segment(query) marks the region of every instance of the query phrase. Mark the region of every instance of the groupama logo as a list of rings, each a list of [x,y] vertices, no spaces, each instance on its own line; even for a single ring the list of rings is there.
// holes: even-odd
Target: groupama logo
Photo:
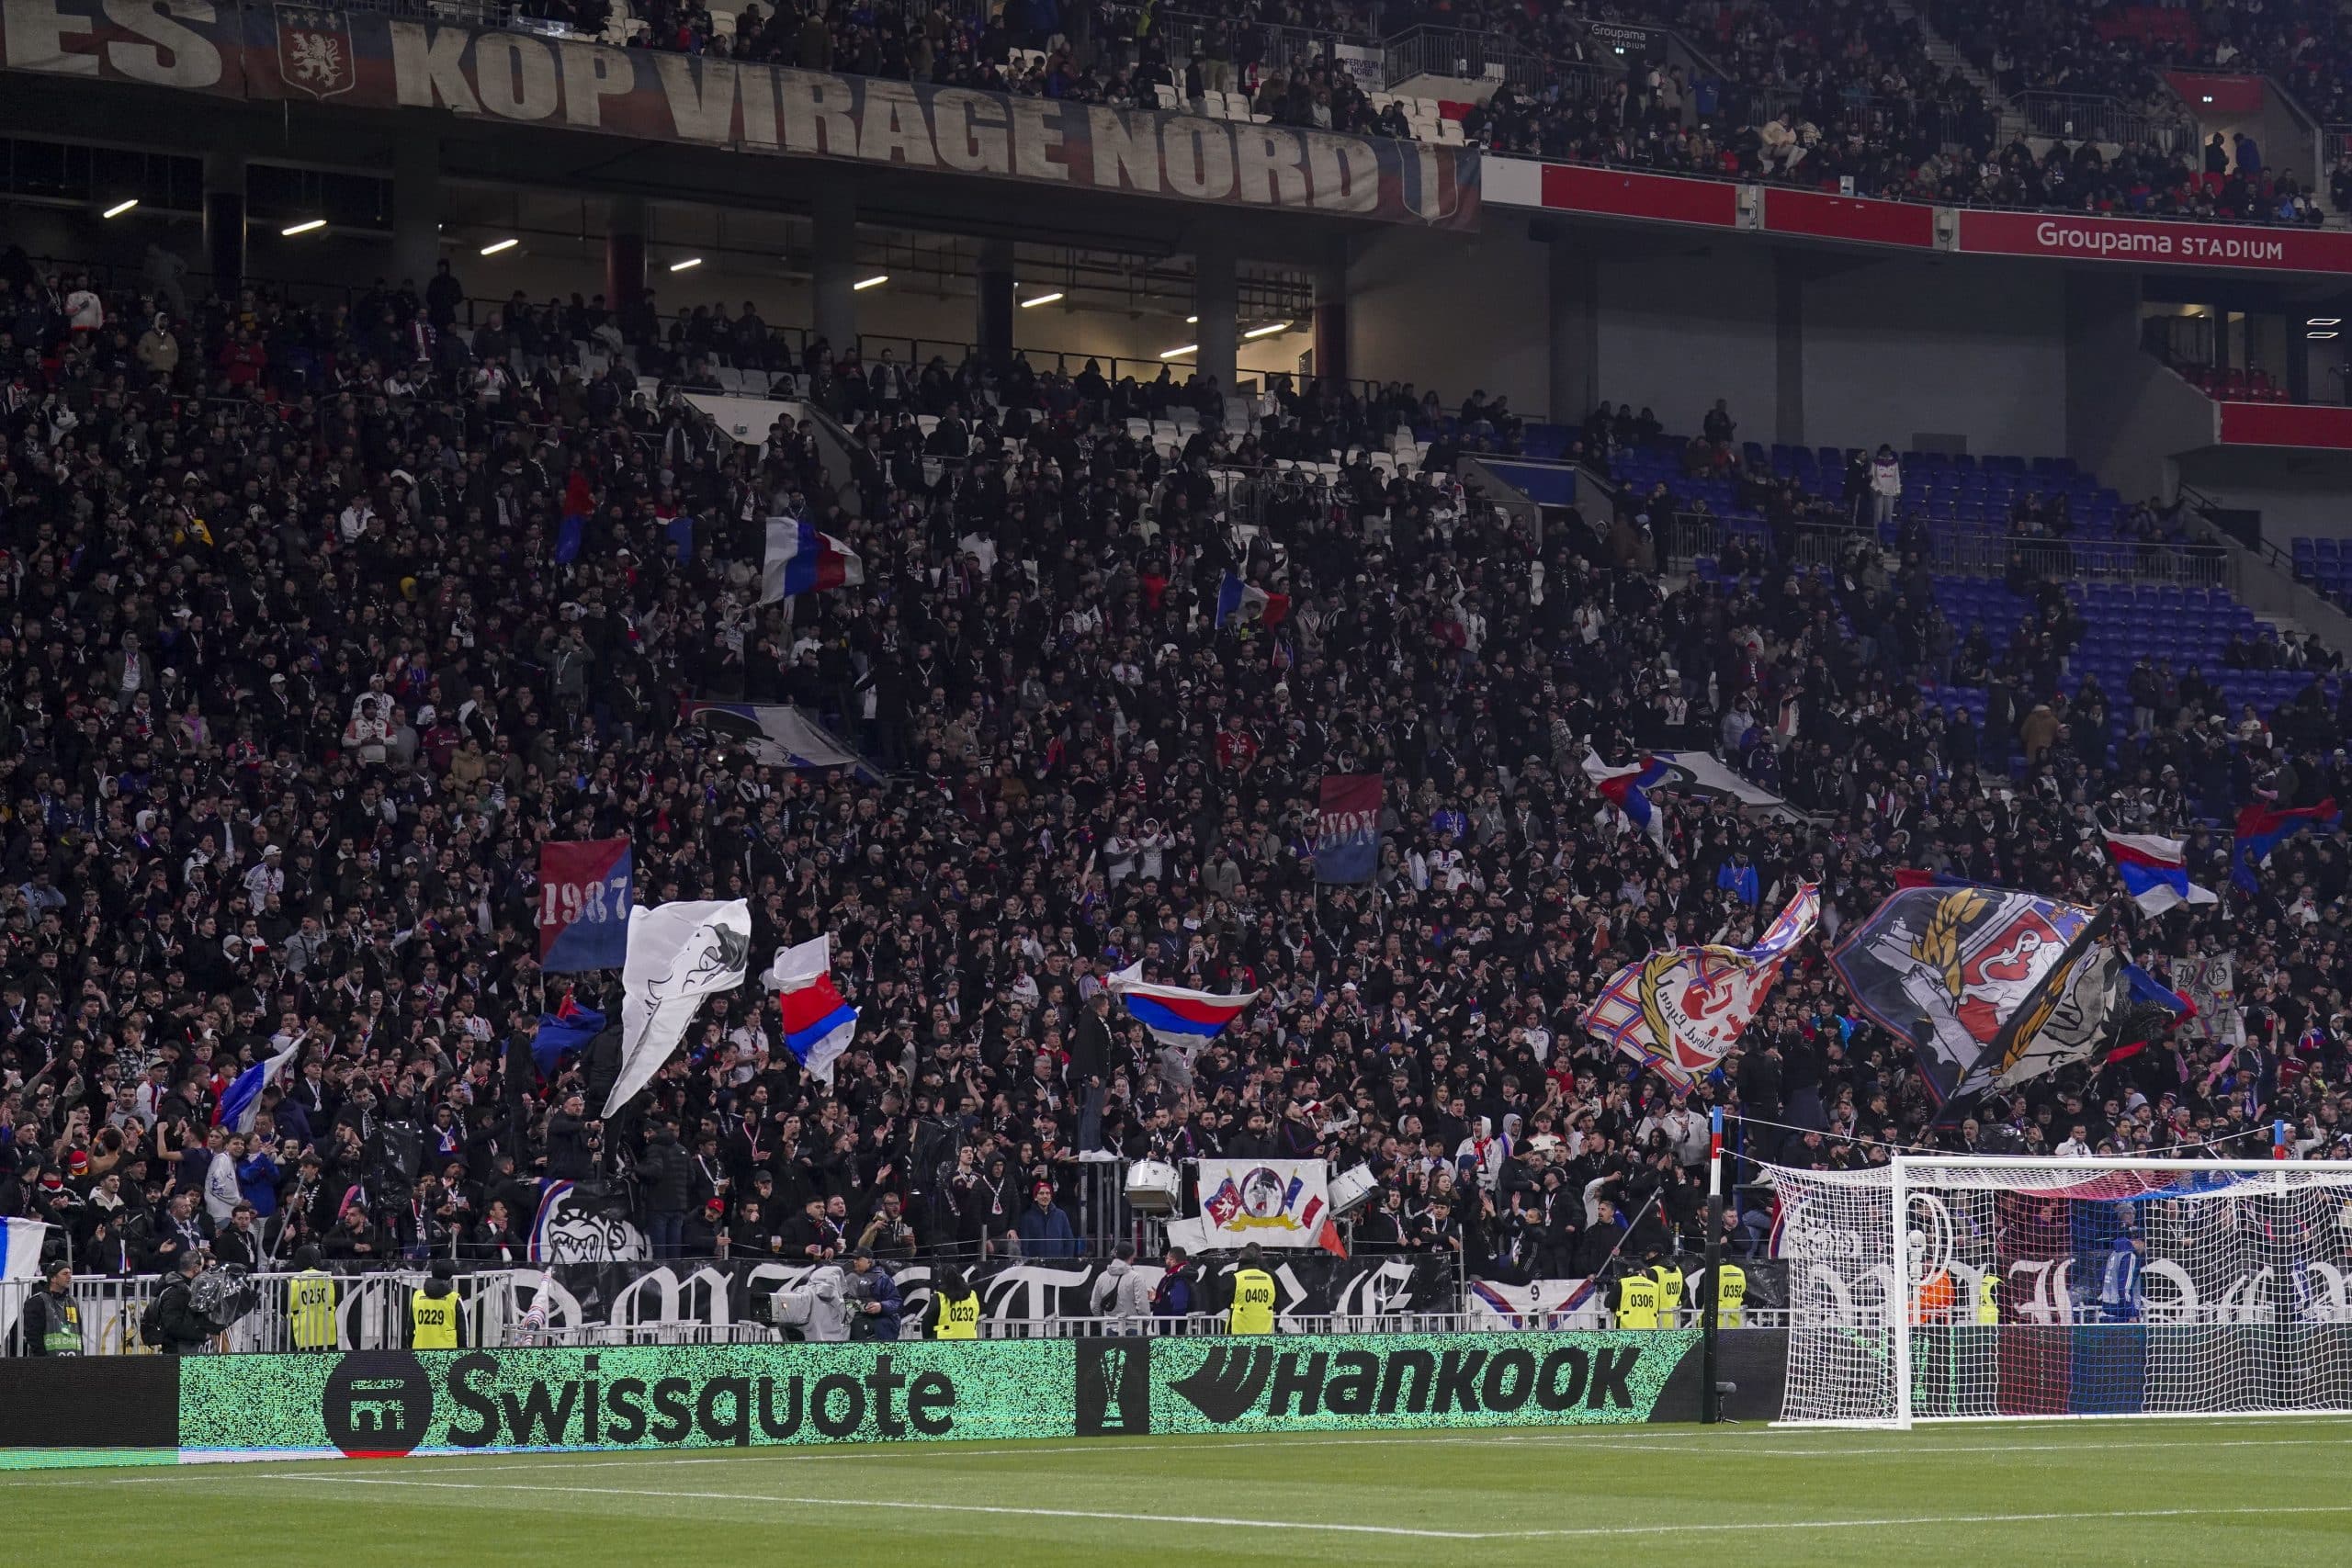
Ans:
[[[1557,1347],[1542,1355],[1524,1348],[1324,1351],[1232,1344],[1212,1347],[1197,1370],[1168,1384],[1206,1419],[1223,1427],[1253,1414],[1271,1418],[1323,1414],[1346,1416],[1512,1415],[1530,1407],[1550,1414],[1635,1409],[1630,1380],[1641,1355],[1634,1346]]]

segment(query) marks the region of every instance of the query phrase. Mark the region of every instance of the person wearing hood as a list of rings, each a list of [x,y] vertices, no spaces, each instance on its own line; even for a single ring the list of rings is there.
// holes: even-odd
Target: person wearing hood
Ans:
[[[961,1270],[947,1266],[935,1277],[922,1324],[922,1337],[928,1340],[977,1340],[981,1309],[980,1299]]]
[[[466,1344],[461,1307],[455,1290],[452,1265],[446,1260],[434,1262],[428,1280],[411,1294],[411,1349],[457,1349]]]
[[[85,1353],[80,1313],[71,1292],[72,1270],[68,1264],[60,1261],[49,1267],[43,1290],[28,1296],[21,1317],[24,1354],[38,1357],[75,1357]]]
[[[860,1247],[851,1252],[852,1278],[844,1282],[855,1293],[854,1310],[860,1323],[859,1337],[887,1342],[899,1339],[903,1303],[899,1287],[888,1269],[878,1264],[871,1248]]]
[[[1134,1266],[1136,1250],[1132,1243],[1122,1242],[1115,1247],[1114,1257],[1091,1288],[1090,1298],[1091,1314],[1110,1324],[1109,1332],[1124,1334],[1137,1332],[1136,1322],[1152,1314],[1152,1291]]]
[[[813,1269],[798,1288],[776,1293],[775,1314],[779,1326],[798,1330],[803,1339],[810,1342],[837,1343],[849,1340],[850,1306],[843,1271],[838,1265],[828,1262]]]

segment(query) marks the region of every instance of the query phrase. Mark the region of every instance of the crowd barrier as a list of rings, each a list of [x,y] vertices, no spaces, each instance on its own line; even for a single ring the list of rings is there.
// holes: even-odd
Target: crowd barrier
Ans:
[[[0,1363],[0,1469],[585,1450],[628,1451],[771,1445],[1500,1427],[1556,1427],[1697,1420],[1700,1413],[1701,1333],[1677,1331],[1060,1338],[876,1344],[782,1343],[7,1360]],[[1722,1335],[1719,1380],[1734,1385],[1724,1413],[1736,1419],[1777,1416],[1787,1356],[1783,1334],[1743,1329]]]

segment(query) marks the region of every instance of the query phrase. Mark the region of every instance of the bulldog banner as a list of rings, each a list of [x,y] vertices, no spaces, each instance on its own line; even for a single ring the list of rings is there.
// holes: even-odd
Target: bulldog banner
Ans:
[[[207,0],[7,0],[0,8],[0,68],[248,98],[374,109],[438,110],[492,122],[612,134],[649,141],[1017,180],[1136,196],[1458,229],[1476,227],[1480,207],[1479,151],[960,88],[779,68],[322,6],[207,4]]]

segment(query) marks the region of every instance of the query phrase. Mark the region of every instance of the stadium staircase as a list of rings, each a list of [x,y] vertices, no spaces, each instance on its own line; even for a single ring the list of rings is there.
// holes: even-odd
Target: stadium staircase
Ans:
[[[1994,107],[1998,114],[1999,141],[2003,146],[2025,131],[2027,123],[2024,115],[2003,96],[1995,81],[1940,35],[1909,0],[1885,0],[1889,10],[1897,19],[1916,26],[1928,57],[1941,69],[1957,74],[1973,85],[1987,104]]]

